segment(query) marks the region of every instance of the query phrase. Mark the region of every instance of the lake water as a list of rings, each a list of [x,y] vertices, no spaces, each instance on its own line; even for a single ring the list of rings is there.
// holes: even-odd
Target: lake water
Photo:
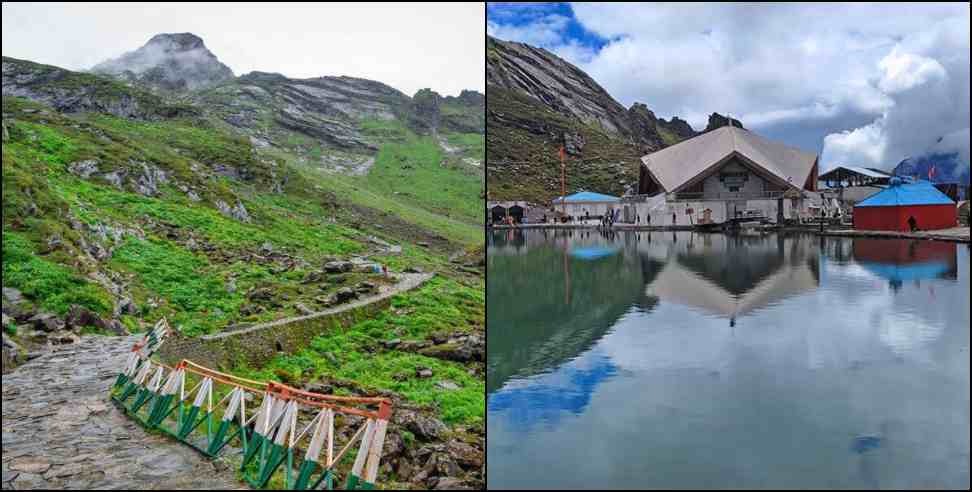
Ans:
[[[824,238],[808,235],[726,235],[671,232],[602,234],[596,231],[531,231],[492,231],[488,237],[487,470],[489,488],[896,488],[929,487],[968,488],[970,459],[969,250],[966,244],[870,239]]]

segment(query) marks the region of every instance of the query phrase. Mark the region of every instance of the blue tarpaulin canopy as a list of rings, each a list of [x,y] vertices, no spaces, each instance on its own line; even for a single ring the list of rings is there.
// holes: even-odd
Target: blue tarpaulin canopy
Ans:
[[[567,196],[565,200],[567,203],[574,202],[615,202],[619,201],[619,198],[594,192],[583,191]],[[560,196],[553,201],[558,203],[564,201]]]
[[[955,204],[950,198],[939,190],[930,182],[926,181],[906,182],[899,179],[892,179],[891,186],[877,193],[858,203],[855,207],[902,206]]]

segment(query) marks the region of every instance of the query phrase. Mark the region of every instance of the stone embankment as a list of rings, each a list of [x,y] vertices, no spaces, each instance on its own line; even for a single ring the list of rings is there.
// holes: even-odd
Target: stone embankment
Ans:
[[[356,322],[367,319],[388,306],[393,296],[418,287],[433,277],[432,273],[403,273],[395,275],[399,278],[396,284],[381,288],[376,295],[361,298],[333,308],[309,314],[256,325],[247,328],[192,338],[173,336],[166,340],[158,354],[163,361],[170,364],[186,358],[210,367],[227,369],[241,363],[258,368],[279,353],[295,353],[307,346],[314,337],[333,329],[347,328]]]

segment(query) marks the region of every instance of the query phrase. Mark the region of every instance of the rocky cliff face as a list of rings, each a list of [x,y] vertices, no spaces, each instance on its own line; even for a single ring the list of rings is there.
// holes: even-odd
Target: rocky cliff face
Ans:
[[[724,126],[729,126],[730,122],[730,118],[717,113],[713,113],[709,116],[707,125],[703,132],[703,133],[711,131]],[[731,121],[732,126],[745,129],[743,125],[739,120],[732,118]]]
[[[421,89],[413,97],[413,105],[409,120],[410,125],[421,133],[429,133],[436,132],[440,124],[441,104],[441,96],[437,93],[428,89]]]
[[[487,38],[487,111],[490,199],[531,199],[548,200],[560,194],[557,150],[562,144],[574,163],[568,165],[568,192],[585,189],[620,195],[637,182],[639,157],[699,134],[684,120],[674,117],[670,120],[659,118],[643,103],[635,103],[627,110],[583,71],[546,50],[519,43]],[[705,131],[727,124],[726,118],[714,112]]]
[[[395,89],[379,82],[349,77],[323,77],[307,79],[291,79],[277,73],[251,72],[232,81],[199,93],[193,98],[196,103],[208,108],[226,122],[262,142],[279,142],[286,137],[282,133],[295,132],[332,147],[346,150],[372,152],[377,149],[377,144],[369,140],[361,131],[359,123],[366,120],[391,120],[404,118],[411,102],[408,97]]]
[[[134,51],[126,53],[118,58],[103,62],[93,67],[92,72],[116,77],[124,81],[138,84],[153,89],[168,91],[196,90],[230,80],[234,77],[232,70],[218,60],[216,56],[207,49],[202,39],[192,33],[163,33],[153,37],[143,46]]]
[[[61,112],[67,113],[90,112],[101,112],[129,118],[148,119],[192,115],[200,113],[194,108],[168,102],[158,96],[103,77],[66,70],[61,68],[3,56],[2,63],[2,96],[22,97],[46,104]]]
[[[463,91],[458,97],[444,97],[427,88],[411,97],[381,82],[345,76],[328,76],[304,79],[292,79],[280,74],[256,71],[237,77],[207,49],[202,39],[191,33],[155,35],[143,46],[118,58],[98,64],[88,74],[6,57],[3,58],[3,95],[23,97],[50,105],[61,112],[104,112],[119,116],[146,119],[191,115],[213,117],[229,124],[258,146],[279,145],[300,140],[307,149],[320,147],[367,156],[376,152],[383,137],[367,131],[367,127],[400,121],[420,135],[440,132],[481,133],[485,131],[485,95],[474,91]]]
[[[535,99],[545,106],[560,114],[578,119],[585,123],[612,133],[630,134],[630,127],[625,109],[588,75],[581,70],[546,50],[521,43],[502,41],[489,37],[487,49],[487,84],[521,93]]]

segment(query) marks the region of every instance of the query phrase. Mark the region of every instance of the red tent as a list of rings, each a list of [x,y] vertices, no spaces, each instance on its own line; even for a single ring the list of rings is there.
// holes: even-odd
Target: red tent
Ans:
[[[854,225],[856,229],[875,230],[910,231],[913,217],[916,229],[925,230],[933,230],[957,227],[957,213],[955,203],[928,181],[904,182],[898,178],[893,178],[889,187],[858,203],[854,209]]]

